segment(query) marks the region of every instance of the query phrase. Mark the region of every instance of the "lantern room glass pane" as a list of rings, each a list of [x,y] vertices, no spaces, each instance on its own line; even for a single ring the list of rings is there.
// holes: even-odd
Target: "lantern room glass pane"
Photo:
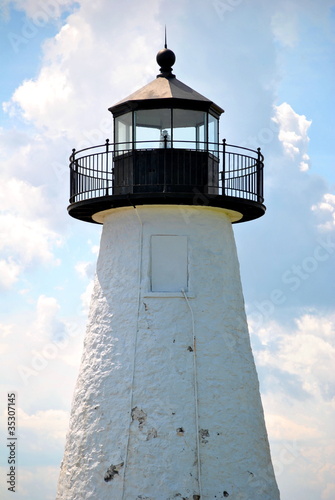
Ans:
[[[210,113],[208,116],[208,150],[216,156],[219,156],[218,148],[219,136],[219,120],[212,115]]]
[[[153,109],[151,110],[141,110],[135,111],[135,148],[140,149],[171,147],[171,109]]]
[[[173,148],[194,149],[202,150],[206,149],[207,123],[207,113],[202,111],[178,109],[173,109]]]
[[[132,113],[130,112],[115,118],[115,147],[116,151],[121,152],[129,151],[132,147]]]

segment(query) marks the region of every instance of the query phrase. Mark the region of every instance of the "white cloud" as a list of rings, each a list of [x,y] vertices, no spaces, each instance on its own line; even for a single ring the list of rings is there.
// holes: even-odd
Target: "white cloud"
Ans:
[[[45,214],[48,210],[43,194],[43,188],[35,187],[21,180],[12,178],[3,180],[0,186],[0,203],[3,209],[0,215],[0,224],[2,236],[0,243],[0,250],[3,256],[1,263],[3,272],[1,281],[5,287],[9,287],[15,283],[20,275],[26,267],[37,261],[54,265],[59,263],[53,252],[54,247],[60,246],[62,242],[62,237],[50,228]]]
[[[322,200],[319,204],[312,205],[311,209],[322,219],[318,226],[321,231],[332,231],[335,227],[335,195],[329,193],[325,193]]]
[[[94,36],[90,24],[81,16],[77,16],[73,15],[64,26],[63,25],[58,33],[54,38],[46,40],[44,44],[44,51],[46,63],[55,64],[61,64],[66,66],[67,61],[72,59],[79,52],[84,49],[89,50],[94,43]]]
[[[81,301],[83,313],[86,315],[89,313],[89,310],[91,302],[91,298],[93,290],[94,284],[94,280],[92,279],[87,286],[85,290],[81,295]]]
[[[8,260],[0,259],[0,288],[4,288],[7,289],[12,287],[18,280],[21,269],[20,265],[13,261],[10,257]]]
[[[19,271],[23,270],[24,266],[27,266],[37,260],[45,263],[58,264],[59,262],[53,254],[52,249],[54,244],[60,244],[60,237],[46,226],[48,225],[42,220],[28,220],[23,217],[8,214],[0,215],[0,225],[3,237],[0,244],[0,249],[3,253],[8,255],[6,261],[8,268],[8,272],[15,273],[16,278]]]
[[[79,261],[75,266],[75,268],[80,277],[86,279],[90,279],[94,276],[95,268],[95,263],[86,261]]]
[[[33,303],[29,302],[29,309],[25,312],[13,312],[13,317],[8,316],[8,321],[0,326],[0,337],[4,351],[7,355],[2,362],[3,382],[5,384],[8,376],[14,386],[24,388],[23,392],[29,399],[33,396],[27,388],[40,388],[40,398],[49,397],[52,409],[52,394],[44,384],[45,377],[52,376],[52,373],[57,373],[57,385],[64,376],[64,382],[68,372],[78,367],[83,333],[85,330],[84,317],[75,311],[75,317],[62,317],[59,302],[53,297],[42,295]]]
[[[40,446],[40,452],[44,447],[47,441],[49,446],[53,442],[54,445],[58,445],[58,441],[64,442],[64,436],[67,429],[69,416],[68,412],[61,410],[55,410],[51,409],[29,414],[19,407],[18,414],[18,419],[20,423],[20,433],[25,433],[28,431],[33,434],[32,438],[34,443]]]
[[[299,37],[298,20],[296,15],[291,6],[286,3],[286,5],[281,4],[281,8],[272,16],[271,24],[275,40],[282,44],[283,46],[294,47],[298,41]]]
[[[97,245],[93,245],[91,249],[91,250],[94,255],[98,255],[99,253],[99,246]]]
[[[53,340],[58,341],[63,339],[65,326],[57,317],[60,310],[60,306],[57,300],[53,297],[49,297],[42,295],[38,297],[36,308],[36,318],[31,327],[27,329],[27,335],[32,338],[41,341]]]
[[[294,328],[285,327],[275,321],[267,322],[263,328],[253,333],[252,339],[258,338],[259,348],[254,340],[254,352],[257,365],[261,375],[261,385],[263,389],[263,398],[267,412],[267,419],[271,436],[275,439],[295,439],[303,440],[316,439],[324,440],[327,434],[332,435],[332,421],[334,417],[335,405],[335,376],[333,368],[335,361],[335,319],[333,315],[326,315],[314,312],[303,315],[296,320]]]
[[[155,19],[160,2],[156,0],[149,0],[144,8],[139,8],[136,3],[124,4],[117,2],[104,2],[103,8],[96,2],[82,1],[79,9],[68,17],[67,22],[53,39],[48,40],[44,45],[43,65],[37,77],[23,82],[15,91],[10,101],[5,104],[4,109],[9,113],[20,115],[50,136],[65,134],[69,137],[78,137],[97,129],[102,129],[103,142],[106,138],[103,123],[109,118],[108,107],[124,96],[148,81],[156,72],[151,40],[144,36],[139,28],[141,22],[145,23],[147,32],[157,39],[157,47],[161,46],[161,37],[162,27]],[[111,21],[117,18],[124,19],[121,23]],[[113,31],[109,28],[113,22]]]
[[[2,357],[0,391],[5,394],[9,389],[16,391],[18,403],[19,455],[20,460],[19,469],[18,493],[20,498],[42,500],[54,498],[61,459],[64,450],[65,438],[69,420],[68,402],[72,396],[82,350],[82,340],[84,329],[82,317],[62,318],[60,305],[54,297],[41,295],[34,304],[27,304],[26,310],[13,311],[12,317],[8,316],[8,322],[0,325],[0,336]],[[0,427],[4,434],[5,418],[1,418]],[[42,479],[39,483],[39,491],[36,493],[36,482],[40,475]],[[0,404],[0,408],[4,408],[4,399]],[[0,414],[5,415],[6,410],[2,409]]]
[[[19,215],[24,215],[28,218],[32,219],[43,216],[46,205],[46,201],[43,195],[43,191],[41,187],[36,187],[24,181],[14,178],[5,179],[0,189],[0,199],[1,205],[6,212],[10,212]]]
[[[295,489],[299,489],[299,494],[305,494],[304,489],[322,499],[331,499],[334,483],[331,473],[335,457],[335,437],[333,424],[335,412],[335,377],[333,368],[335,364],[335,317],[317,312],[309,312],[297,318],[293,327],[285,326],[275,321],[267,322],[263,329],[253,333],[252,339],[257,338],[258,344],[254,342],[254,354],[261,381],[262,397],[267,427],[273,453],[274,466],[283,498],[298,498],[294,493]]]
[[[49,116],[54,117],[60,112],[60,106],[70,102],[73,92],[66,73],[60,71],[59,68],[52,65],[42,69],[38,81],[29,80],[24,82],[14,93],[10,102],[4,104],[4,110],[13,116],[19,112],[20,108],[23,110],[23,116],[26,120],[30,121],[34,120],[37,126],[42,127],[45,119],[45,115],[47,108]],[[19,107],[18,111],[15,106]]]
[[[333,500],[335,497],[335,482],[330,483],[332,484],[327,484],[325,489],[322,494],[322,499],[325,500]],[[328,471],[327,471],[330,476],[333,477],[335,476],[335,467],[327,466]]]
[[[300,160],[299,167],[301,171],[305,171],[309,169],[308,163],[309,157],[307,153],[308,143],[309,143],[308,130],[312,122],[311,120],[307,120],[306,116],[297,114],[288,103],[285,102],[278,106],[274,106],[275,114],[273,121],[279,125],[279,132],[278,137],[283,146],[285,154],[290,158]]]
[[[92,294],[94,285],[94,281],[96,266],[96,262],[88,261],[80,261],[75,265],[75,269],[79,275],[82,279],[89,280],[88,284],[87,284],[84,292],[80,295],[81,305],[81,312],[85,317],[88,315],[90,307]],[[92,253],[96,253],[95,252],[96,245],[92,246],[91,241],[87,242],[91,245],[91,249]]]
[[[290,332],[274,322],[268,323],[257,334],[263,345],[272,345],[271,349],[264,349],[256,353],[256,358],[259,365],[278,369],[301,379],[301,387],[306,393],[320,400],[328,401],[335,396],[335,374],[331,367],[335,365],[335,342],[334,338],[335,328],[334,318],[315,314],[306,314],[296,320],[296,328]]]
[[[267,426],[267,430],[269,434],[273,440],[285,440],[290,441],[312,439],[316,439],[322,437],[322,434],[319,428],[302,424],[294,420],[283,415],[277,414],[268,414],[266,420]]]

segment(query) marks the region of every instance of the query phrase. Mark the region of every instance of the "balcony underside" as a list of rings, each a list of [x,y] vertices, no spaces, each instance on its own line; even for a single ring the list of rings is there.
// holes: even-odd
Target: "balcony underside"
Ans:
[[[112,195],[93,198],[72,203],[68,208],[68,212],[73,217],[88,222],[97,223],[92,217],[97,213],[108,210],[117,208],[144,205],[166,205],[205,206],[225,209],[239,212],[243,216],[237,222],[244,222],[258,218],[264,215],[266,209],[263,204],[252,200],[236,197],[221,195],[198,193],[159,193],[131,193],[119,195]]]

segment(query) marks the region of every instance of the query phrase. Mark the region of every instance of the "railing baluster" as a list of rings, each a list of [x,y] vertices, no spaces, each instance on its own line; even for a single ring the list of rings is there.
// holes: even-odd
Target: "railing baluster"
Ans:
[[[225,195],[226,193],[226,173],[225,175],[226,169],[226,139],[223,139],[222,144],[223,142],[223,147],[222,152],[223,150],[222,163],[221,181],[222,187],[222,194]]]
[[[107,137],[106,142],[106,194],[108,197],[109,193],[109,184],[108,179],[109,175],[108,168],[109,162],[108,164],[109,152],[109,140]]]

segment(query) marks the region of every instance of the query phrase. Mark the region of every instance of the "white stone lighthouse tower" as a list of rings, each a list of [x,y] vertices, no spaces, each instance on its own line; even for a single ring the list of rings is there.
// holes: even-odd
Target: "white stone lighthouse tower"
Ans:
[[[114,118],[114,142],[72,153],[71,159],[71,193],[69,214],[77,219],[103,224],[101,244],[81,367],[74,395],[70,425],[58,486],[57,500],[214,500],[228,497],[232,500],[279,500],[279,494],[272,466],[257,377],[249,339],[232,225],[263,216],[263,157],[259,150],[255,151],[219,142],[219,119],[223,109],[178,80],[171,72],[176,56],[166,47],[156,55],[161,72],[154,81],[110,108]]]

